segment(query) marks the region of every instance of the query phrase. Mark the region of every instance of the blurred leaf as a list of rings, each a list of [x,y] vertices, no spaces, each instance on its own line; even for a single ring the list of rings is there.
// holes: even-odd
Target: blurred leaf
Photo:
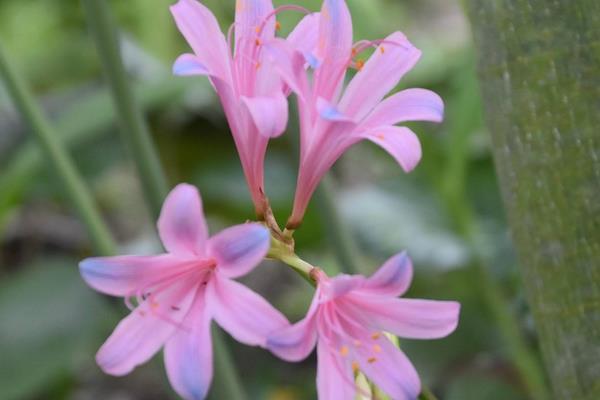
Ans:
[[[0,287],[0,314],[2,322],[0,326],[0,398],[4,400],[19,399],[30,397],[57,380],[74,373],[83,362],[91,362],[93,353],[100,342],[98,334],[102,327],[113,321],[113,315],[105,302],[90,289],[85,286],[78,273],[76,260],[68,261],[45,261],[3,281]]]
[[[416,264],[446,269],[455,268],[466,265],[470,256],[465,243],[450,230],[444,222],[444,217],[437,204],[432,200],[430,195],[405,185],[398,191],[403,194],[400,196],[375,186],[367,185],[344,191],[339,198],[341,211],[366,248],[373,254],[392,255],[403,249],[407,250]]]
[[[505,400],[509,399],[514,400],[523,400],[526,398],[521,394],[512,386],[496,378],[490,376],[472,375],[467,375],[458,378],[452,382],[444,399],[449,400]]]

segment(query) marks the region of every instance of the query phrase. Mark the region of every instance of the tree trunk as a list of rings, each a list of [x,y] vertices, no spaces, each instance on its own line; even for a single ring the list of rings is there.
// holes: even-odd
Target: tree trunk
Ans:
[[[514,241],[522,266],[524,284],[534,316],[549,377],[557,399],[600,399],[600,0],[466,0],[478,51],[480,76],[485,103],[487,123],[492,135],[494,155]]]

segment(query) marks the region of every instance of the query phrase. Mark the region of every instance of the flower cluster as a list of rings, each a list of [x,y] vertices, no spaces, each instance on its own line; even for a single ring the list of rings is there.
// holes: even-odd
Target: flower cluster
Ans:
[[[351,399],[362,391],[355,382],[359,372],[393,399],[416,399],[422,389],[418,375],[405,354],[390,339],[390,335],[416,339],[442,338],[457,327],[459,306],[457,302],[399,299],[409,287],[413,273],[411,260],[404,252],[392,257],[370,277],[343,275],[330,278],[322,270],[302,261],[302,271],[316,286],[315,296],[305,318],[294,324],[259,295],[234,280],[256,268],[266,256],[286,262],[295,257],[292,244],[269,216],[272,212],[264,190],[263,165],[269,139],[285,132],[288,116],[288,96],[296,95],[301,129],[300,164],[293,211],[286,225],[287,236],[299,227],[312,194],[325,173],[350,146],[366,138],[387,150],[406,172],[412,170],[420,160],[421,150],[417,136],[407,128],[394,126],[404,121],[442,121],[444,104],[435,93],[422,89],[408,89],[383,99],[418,60],[421,53],[399,31],[382,40],[352,42],[352,19],[344,0],[325,0],[320,13],[310,13],[297,5],[274,8],[270,0],[237,0],[235,23],[225,36],[212,13],[197,0],[179,0],[171,9],[176,23],[194,52],[180,56],[173,65],[175,75],[206,75],[218,94],[231,129],[259,220],[228,228],[209,238],[199,193],[195,187],[181,183],[167,196],[157,226],[166,253],[152,256],[127,256],[85,259],[80,265],[81,275],[92,288],[109,295],[123,297],[131,311],[96,354],[98,364],[106,373],[123,376],[164,348],[166,370],[173,388],[185,399],[203,399],[207,395],[213,375],[211,324],[213,320],[240,343],[263,347],[286,361],[299,361],[307,357],[316,345],[318,358],[317,381],[319,399]],[[286,39],[278,37],[277,13],[286,10],[298,10],[308,13]],[[367,48],[376,49],[367,62],[357,58]],[[345,87],[345,78],[349,69],[359,70]]]

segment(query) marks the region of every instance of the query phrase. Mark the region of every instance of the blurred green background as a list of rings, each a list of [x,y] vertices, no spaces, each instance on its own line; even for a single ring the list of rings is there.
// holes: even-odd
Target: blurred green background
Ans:
[[[458,300],[463,304],[460,327],[450,338],[434,341],[401,343],[426,382],[443,400],[527,399],[507,345],[490,308],[486,277],[498,284],[530,345],[535,348],[535,333],[520,287],[517,267],[509,239],[486,133],[483,124],[470,32],[458,0],[348,0],[355,21],[355,39],[377,39],[395,30],[402,30],[425,53],[419,65],[402,81],[401,87],[426,87],[441,94],[447,105],[446,121],[440,126],[421,123],[411,125],[423,141],[424,160],[414,173],[406,176],[388,155],[368,142],[357,146],[344,156],[332,172],[336,204],[359,246],[361,267],[368,273],[397,251],[406,249],[415,261],[416,277],[408,297]],[[127,309],[113,306],[82,283],[77,270],[77,261],[92,254],[84,229],[71,210],[60,185],[0,84],[0,399],[163,399],[176,397],[168,386],[160,356],[123,379],[104,376],[93,361],[95,352]],[[87,32],[80,4],[75,0],[0,1],[0,39],[36,93],[91,187],[124,253],[150,254],[160,250],[130,158],[119,139],[112,102],[104,84],[95,48]],[[205,79],[172,77],[169,69],[176,56],[187,49],[168,13],[169,0],[110,1],[121,30],[124,58],[172,185],[185,180],[199,186],[212,231],[253,218],[253,209],[232,140],[217,99]],[[230,342],[250,398],[279,400],[315,398],[315,356],[300,364],[286,364],[260,350]],[[282,265],[267,262],[244,280],[276,304],[294,321],[303,317],[313,289]],[[292,122],[287,136],[271,142],[266,167],[266,189],[279,220],[284,220],[291,208],[296,172],[291,147],[297,130]],[[297,233],[297,249],[303,257],[331,272],[341,269],[328,245],[327,227],[322,225],[314,203],[303,226]],[[233,1],[205,0],[226,30],[233,17]],[[298,15],[284,14],[280,19],[285,34],[299,20]],[[310,0],[301,4],[316,11],[321,2]]]

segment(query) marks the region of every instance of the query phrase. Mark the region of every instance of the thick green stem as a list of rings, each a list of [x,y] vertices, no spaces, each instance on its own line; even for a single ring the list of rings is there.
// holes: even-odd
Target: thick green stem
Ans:
[[[532,310],[550,379],[557,399],[600,399],[600,249],[600,157],[600,112],[600,85],[598,79],[600,68],[600,3],[596,0],[467,0],[478,54],[479,72],[488,126],[492,135],[493,150],[502,192],[530,306]]]
[[[82,0],[89,27],[93,37],[113,96],[113,100],[119,116],[122,136],[128,147],[136,164],[143,187],[153,215],[157,218],[160,213],[161,207],[168,190],[167,182],[144,117],[136,100],[123,64],[119,46],[118,34],[111,15],[108,3],[104,0]]]
[[[68,196],[86,227],[93,245],[97,253],[104,255],[109,255],[115,252],[115,245],[108,229],[104,223],[92,197],[77,170],[72,160],[44,115],[35,102],[33,96],[15,69],[10,63],[0,43],[0,73],[16,106],[37,138],[50,163],[63,184]]]

